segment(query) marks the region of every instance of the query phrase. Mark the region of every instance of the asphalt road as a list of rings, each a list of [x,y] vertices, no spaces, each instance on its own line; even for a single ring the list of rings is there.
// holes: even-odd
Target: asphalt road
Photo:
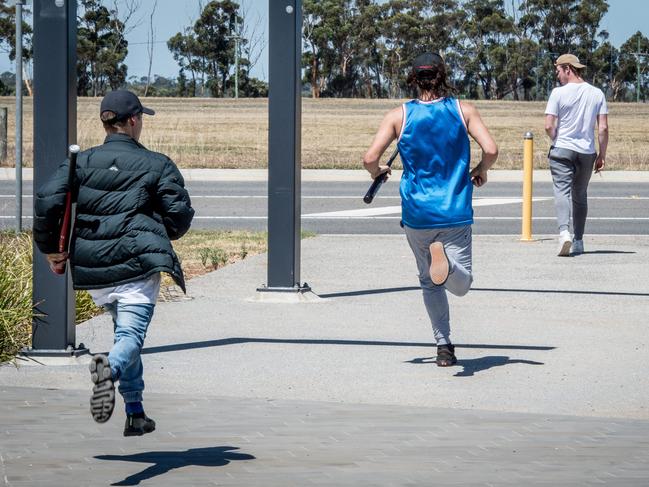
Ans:
[[[395,181],[388,181],[372,205],[367,205],[361,200],[369,184],[362,182],[303,182],[302,187],[302,229],[322,234],[401,234],[398,185]],[[193,229],[230,229],[267,230],[267,183],[262,181],[240,182],[194,182],[187,183],[196,211]],[[589,219],[587,225],[587,234],[602,234],[649,235],[649,183],[620,183],[594,177],[589,188]],[[521,231],[521,201],[522,187],[520,183],[492,182],[474,192],[475,221],[474,234],[519,235]],[[534,184],[533,231],[535,235],[556,234],[554,206],[551,182],[539,182]],[[0,181],[0,229],[15,228],[15,183],[11,181]],[[32,210],[31,181],[27,181],[24,187],[23,211],[25,228],[30,228]]]

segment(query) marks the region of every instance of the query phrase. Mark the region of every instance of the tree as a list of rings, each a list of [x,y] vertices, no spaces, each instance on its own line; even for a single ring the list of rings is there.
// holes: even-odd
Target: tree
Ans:
[[[210,1],[205,7],[194,26],[196,54],[203,59],[203,69],[207,77],[206,85],[213,97],[223,96],[230,68],[234,61],[234,42],[228,37],[236,30],[235,26],[243,20],[238,16],[239,4],[230,0]]]
[[[127,72],[127,67],[124,62],[128,52],[128,43],[125,37],[128,30],[128,24],[139,7],[139,3],[134,0],[124,0],[126,11],[121,21],[119,17],[119,7],[117,1],[113,2],[113,8],[109,9],[99,0],[79,0],[80,14],[78,18],[77,43],[77,68],[78,82],[77,86],[78,94],[84,96],[98,96],[104,94],[108,88],[117,89],[125,83]]]
[[[465,38],[463,52],[467,71],[478,78],[485,98],[503,98],[506,93],[512,91],[512,83],[516,92],[517,86],[517,63],[510,60],[510,55],[516,46],[513,36],[515,29],[513,19],[505,13],[503,0],[469,0],[464,6],[466,17],[463,27]]]
[[[539,55],[535,77],[538,78],[537,95],[541,86],[545,87],[544,96],[548,95],[555,82],[554,61],[560,55],[566,53],[576,54],[587,66],[600,45],[599,39],[605,40],[608,34],[598,29],[603,17],[609,8],[606,0],[564,0],[560,1],[542,0],[523,0],[520,4],[519,9],[522,13],[519,23],[520,28],[531,33],[539,46]]]
[[[330,77],[329,67],[332,57],[330,40],[334,35],[334,31],[340,22],[340,18],[346,6],[350,8],[349,2],[345,0],[305,0],[303,4],[303,36],[305,44],[305,49],[303,60],[306,70],[305,75],[311,86],[312,98],[319,98],[323,90],[327,89],[327,83]]]
[[[10,60],[14,61],[16,57],[16,9],[15,5],[8,6],[8,0],[0,0],[0,51],[4,52],[8,55]],[[23,47],[22,52],[23,68],[27,67],[33,56],[32,41],[33,29],[25,20],[21,22],[23,36],[22,43]],[[25,71],[23,76],[27,89],[31,92],[29,84],[29,78]],[[23,6],[22,10],[24,18],[28,17],[30,13],[29,9]],[[5,92],[10,89],[12,93],[15,92],[15,88],[10,88],[4,85],[1,90]]]
[[[244,96],[263,96],[268,91],[265,83],[250,77],[250,71],[259,58],[262,46],[257,23],[249,32],[245,13],[240,13],[240,6],[237,2],[226,0],[224,1],[211,1],[203,7],[194,25],[186,28],[169,39],[167,45],[181,68],[182,76],[187,72],[191,74],[188,91],[191,97],[195,95],[197,86],[208,89],[211,96],[220,98],[233,91],[234,62],[236,45],[235,36],[239,38],[239,87]]]
[[[639,84],[642,99],[646,101],[647,89],[649,82],[649,39],[637,30],[620,48],[619,53],[619,78],[620,82],[637,89]],[[614,98],[617,100],[621,94],[619,90]]]
[[[385,65],[384,74],[388,82],[388,92],[391,97],[402,96],[411,90],[406,84],[406,77],[412,62],[417,55],[425,51],[439,52],[444,55],[457,50],[457,31],[464,15],[462,10],[458,8],[458,2],[454,0],[390,0],[385,3],[386,10],[383,25],[383,36],[385,40]],[[456,67],[457,57],[447,56],[451,70]]]
[[[191,75],[191,80],[186,91],[187,95],[192,97],[196,96],[198,82],[197,77],[203,70],[202,60],[196,53],[198,52],[197,41],[191,31],[191,28],[186,28],[183,33],[177,33],[167,41],[167,45],[174,59],[180,65],[180,75],[183,80],[183,86],[188,82],[185,73],[187,70]]]
[[[155,12],[157,8],[157,0],[155,0],[150,14],[149,21],[149,28],[147,40],[148,67],[147,80],[147,84],[144,93],[145,98],[148,95],[150,84],[154,50],[155,39],[154,18]]]

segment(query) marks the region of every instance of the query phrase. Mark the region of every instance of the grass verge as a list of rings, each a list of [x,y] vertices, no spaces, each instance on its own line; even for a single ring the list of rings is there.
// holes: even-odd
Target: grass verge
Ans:
[[[147,98],[147,104],[157,110],[155,117],[146,117],[141,142],[150,149],[167,154],[182,168],[267,168],[268,99],[209,99]],[[306,169],[360,169],[362,157],[372,141],[380,122],[388,110],[399,106],[404,100],[314,99],[306,98],[302,100],[302,166]],[[545,102],[483,101],[474,102],[500,149],[500,157],[494,169],[522,169],[523,137],[528,130],[535,134],[534,167],[547,169],[547,154],[550,143],[544,132]],[[607,158],[607,170],[649,170],[649,138],[645,122],[649,116],[649,103],[609,103],[610,136]],[[78,99],[77,120],[77,141],[83,149],[102,143],[105,134],[97,119],[100,98],[82,98]],[[33,147],[32,117],[34,100],[27,96],[24,101],[25,132],[23,137],[26,166],[30,166]],[[13,133],[15,100],[11,97],[0,97],[0,104],[8,108],[8,133]],[[14,141],[10,138],[8,142],[8,158],[3,165],[14,166]],[[472,161],[478,161],[480,156],[477,145],[472,142]],[[398,159],[394,168],[401,167]]]

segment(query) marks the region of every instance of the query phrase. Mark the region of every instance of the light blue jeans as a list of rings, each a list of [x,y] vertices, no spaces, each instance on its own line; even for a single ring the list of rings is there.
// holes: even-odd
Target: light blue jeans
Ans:
[[[470,225],[456,227],[429,229],[416,229],[404,227],[408,242],[415,257],[419,274],[419,279],[423,294],[424,303],[430,319],[437,345],[450,344],[450,317],[448,300],[446,290],[457,296],[463,296],[468,293],[473,280],[472,273],[472,229]],[[429,247],[434,242],[442,242],[449,262],[449,275],[445,284],[439,286],[434,284],[430,277],[431,256]]]
[[[152,318],[155,305],[146,303],[138,304],[128,304],[113,302],[103,306],[113,317],[114,331],[114,344],[109,354],[109,359],[113,380],[119,381],[118,389],[125,402],[135,402],[142,401],[142,393],[144,389],[143,372],[143,367],[140,354],[146,336],[147,330]]]

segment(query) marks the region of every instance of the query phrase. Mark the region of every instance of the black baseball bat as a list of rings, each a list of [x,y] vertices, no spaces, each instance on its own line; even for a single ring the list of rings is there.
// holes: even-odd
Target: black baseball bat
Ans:
[[[386,180],[388,176],[387,172],[376,177],[367,192],[363,199],[366,204],[370,204],[374,198],[381,186]],[[393,153],[388,160],[386,165],[390,168],[399,153],[396,147]]]
[[[66,194],[65,209],[64,213],[59,237],[58,252],[62,253],[67,251],[70,238],[72,223],[72,187],[74,179],[77,156],[80,150],[79,145],[71,145],[69,148],[70,155],[69,160],[68,189]],[[65,274],[65,266],[61,266],[63,267],[54,271],[58,274]]]

